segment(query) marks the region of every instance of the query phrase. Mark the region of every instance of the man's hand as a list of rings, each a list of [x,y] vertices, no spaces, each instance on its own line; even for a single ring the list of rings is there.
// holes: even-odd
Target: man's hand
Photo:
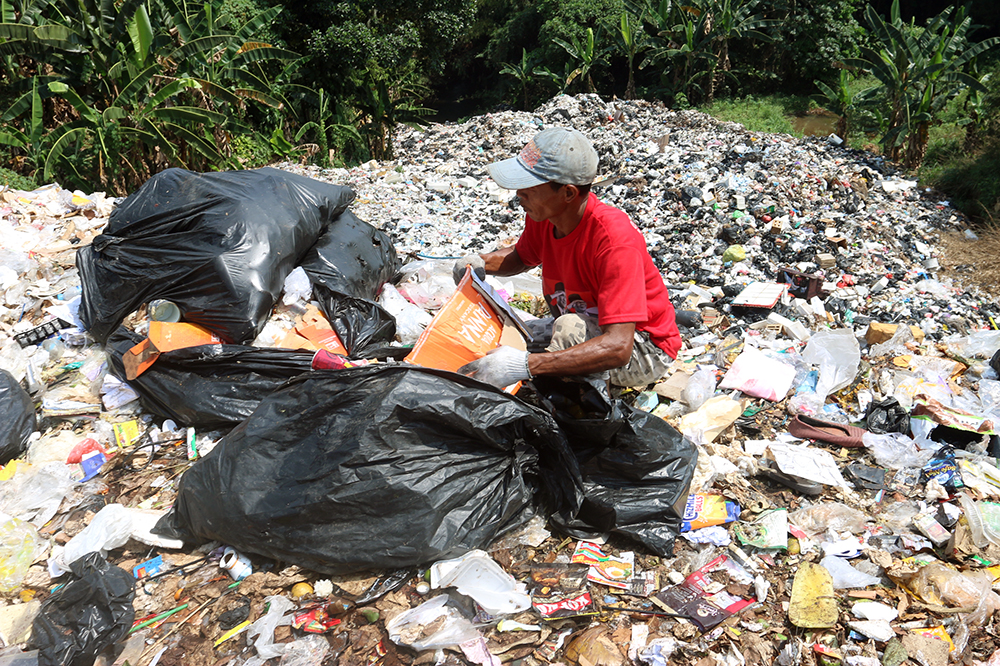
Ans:
[[[485,356],[459,368],[458,373],[473,377],[478,380],[500,388],[504,388],[517,382],[532,378],[528,369],[528,352],[518,350],[509,346],[501,346],[492,350]]]
[[[479,278],[484,280],[486,276],[485,267],[485,262],[481,255],[477,254],[471,254],[457,260],[453,268],[453,278],[456,286],[464,276],[466,267],[470,265]]]

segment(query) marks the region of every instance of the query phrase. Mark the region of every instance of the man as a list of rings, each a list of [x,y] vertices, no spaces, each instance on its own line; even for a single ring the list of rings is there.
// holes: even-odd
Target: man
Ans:
[[[515,275],[541,264],[543,291],[553,317],[527,323],[536,340],[526,353],[504,345],[458,370],[501,388],[539,375],[567,376],[580,375],[622,386],[643,386],[660,378],[682,345],[668,291],[646,248],[644,238],[625,213],[602,203],[589,191],[597,172],[598,156],[588,139],[579,131],[551,127],[536,134],[517,157],[491,164],[486,167],[496,184],[515,191],[526,216],[524,231],[515,245],[488,254],[467,256],[455,263],[456,282],[467,268],[501,276]]]

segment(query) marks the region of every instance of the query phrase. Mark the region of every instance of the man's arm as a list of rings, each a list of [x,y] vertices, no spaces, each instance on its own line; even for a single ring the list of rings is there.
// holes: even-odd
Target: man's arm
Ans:
[[[602,334],[573,347],[561,351],[530,354],[528,358],[528,368],[532,375],[545,375],[564,376],[588,374],[621,367],[627,364],[631,358],[635,328],[635,323],[616,323],[602,327]]]
[[[514,246],[509,246],[493,252],[480,255],[483,259],[485,263],[485,270],[487,274],[502,276],[509,276],[518,274],[530,269],[521,259]]]

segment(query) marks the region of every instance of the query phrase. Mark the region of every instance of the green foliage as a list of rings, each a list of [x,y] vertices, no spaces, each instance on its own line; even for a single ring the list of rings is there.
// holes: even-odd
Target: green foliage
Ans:
[[[533,58],[529,57],[526,49],[522,49],[522,57],[520,63],[504,63],[500,73],[515,78],[521,86],[523,97],[523,110],[528,110],[528,88],[529,84],[535,77],[543,75],[541,68],[537,67]]]
[[[992,145],[973,157],[960,153],[954,154],[942,164],[923,167],[920,171],[921,182],[946,192],[951,203],[960,210],[980,221],[995,221],[1000,213],[1000,180],[995,176],[1000,170],[1000,146]],[[928,156],[932,153],[929,147]]]
[[[558,38],[553,38],[553,41],[566,51],[573,59],[575,66],[564,81],[567,87],[577,78],[585,82],[587,92],[595,92],[591,71],[599,65],[606,63],[607,53],[597,48],[598,39],[592,28],[587,28],[583,39],[573,38],[571,42],[567,42]]]
[[[741,123],[749,131],[776,133],[795,134],[794,128],[788,118],[804,105],[801,99],[787,96],[773,95],[764,97],[748,96],[742,99],[717,100],[703,109],[708,113],[721,121]]]
[[[821,95],[815,95],[814,99],[822,106],[839,117],[836,134],[846,141],[848,141],[851,129],[851,120],[856,111],[855,98],[857,92],[856,88],[852,85],[855,78],[848,70],[841,68],[839,72],[838,80],[835,86],[827,85],[823,80],[816,80],[815,84],[821,90]]]
[[[268,94],[264,61],[294,58],[295,54],[245,39],[275,18],[281,8],[270,9],[256,16],[233,34],[216,24],[219,0],[190,5],[180,0],[140,1],[79,0],[73,4],[39,14],[37,27],[16,23],[0,24],[6,52],[32,61],[47,74],[29,79],[30,87],[3,113],[3,142],[12,147],[32,172],[41,170],[44,180],[58,179],[79,186],[125,194],[161,168],[177,166],[203,170],[233,166],[225,148],[230,130],[244,131],[227,112],[250,101],[277,106],[281,103]],[[69,120],[45,115],[44,99],[59,98],[58,108],[74,110]]]
[[[860,101],[871,106],[885,101],[884,116],[887,122],[881,140],[886,155],[891,159],[902,160],[907,167],[917,167],[923,159],[929,136],[929,129],[949,100],[966,88],[981,92],[987,91],[982,82],[970,74],[972,61],[1000,41],[998,37],[970,45],[968,34],[972,26],[964,8],[956,10],[951,6],[929,21],[926,28],[918,29],[912,24],[906,25],[900,17],[898,0],[894,0],[888,23],[869,6],[864,16],[873,34],[876,48],[864,48],[860,58],[849,60],[848,64],[868,71],[879,81],[878,85],[860,94]]]
[[[7,168],[0,167],[0,187],[8,187],[15,190],[28,191],[35,189],[37,185],[33,179],[21,175]]]

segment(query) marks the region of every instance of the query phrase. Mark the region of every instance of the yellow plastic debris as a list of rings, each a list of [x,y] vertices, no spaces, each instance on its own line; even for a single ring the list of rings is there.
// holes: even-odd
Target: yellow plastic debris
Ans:
[[[838,620],[838,612],[831,574],[822,566],[806,562],[799,567],[793,581],[789,611],[789,619],[796,626],[806,628],[829,628],[835,626]]]

